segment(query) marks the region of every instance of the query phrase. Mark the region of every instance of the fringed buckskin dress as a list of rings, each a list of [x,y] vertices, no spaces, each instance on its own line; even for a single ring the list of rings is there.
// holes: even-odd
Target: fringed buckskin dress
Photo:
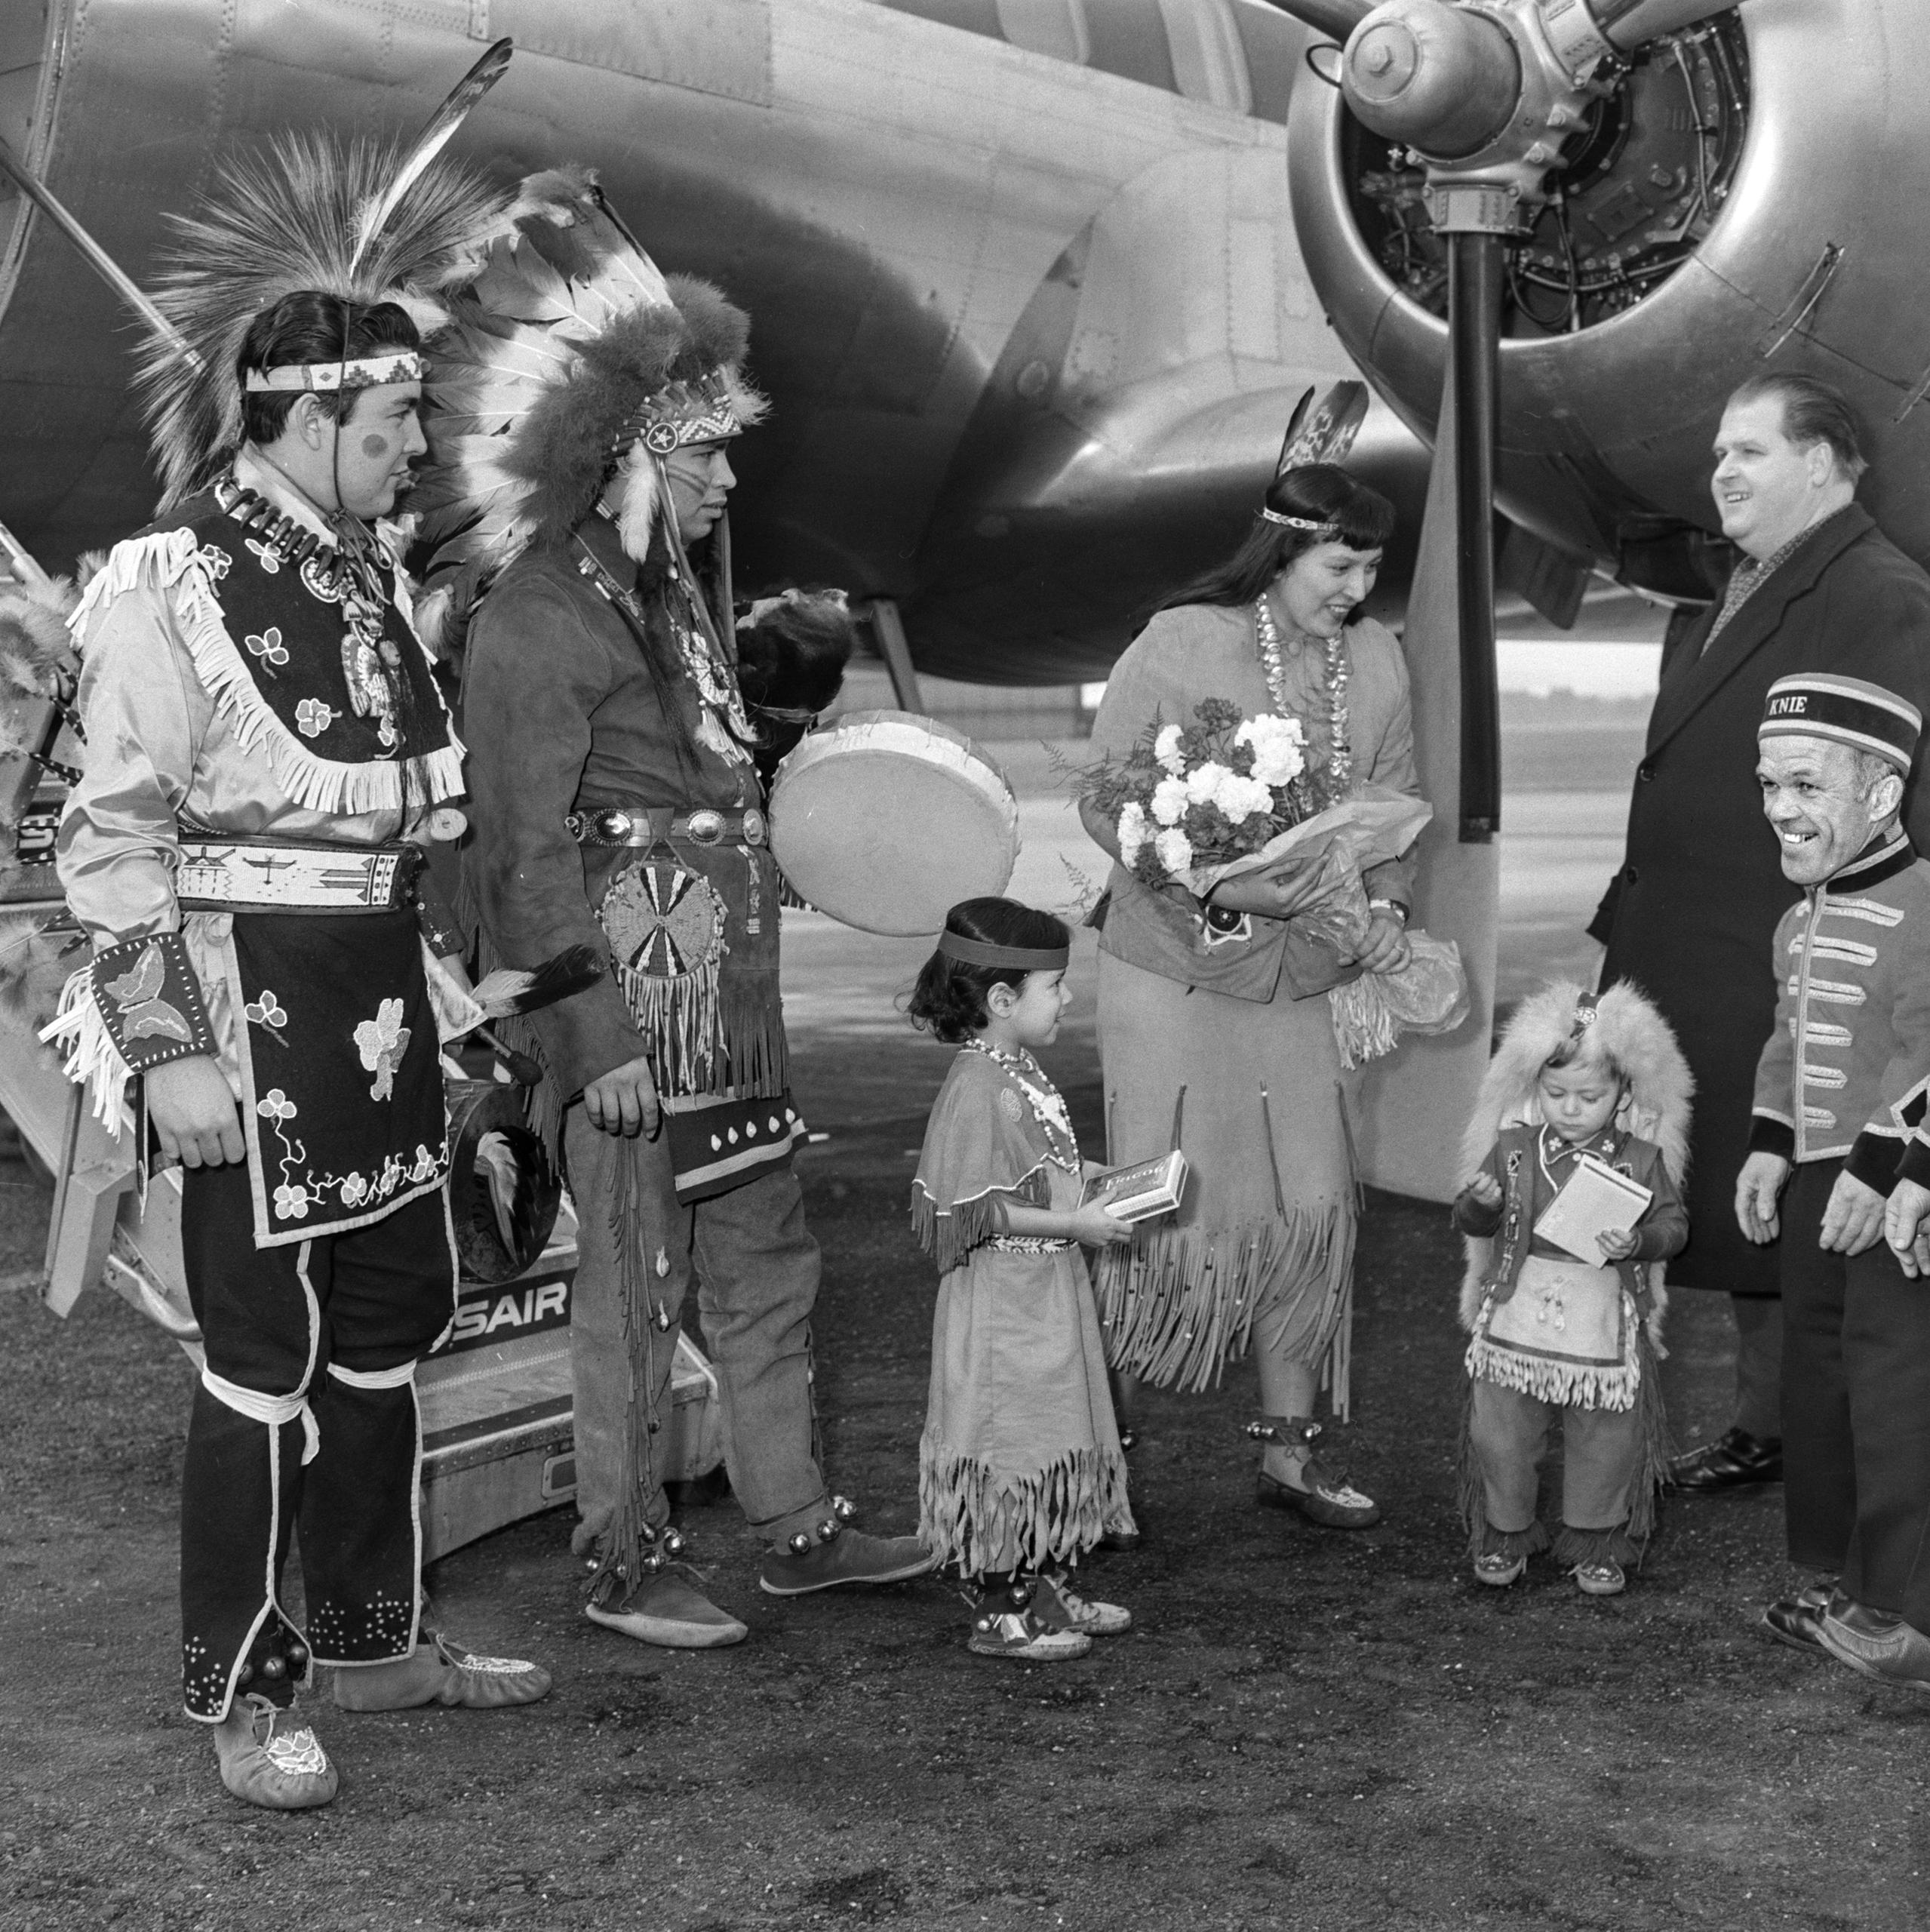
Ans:
[[[957,1054],[931,1115],[913,1191],[913,1229],[939,1268],[927,1422],[920,1446],[920,1539],[967,1577],[1033,1570],[1075,1560],[1108,1531],[1132,1529],[1125,1467],[1109,1392],[1093,1288],[1079,1244],[1068,1239],[1013,1236],[1005,1232],[1008,1204],[1070,1211],[1082,1193],[1081,1164],[1062,1098],[1028,1055],[1005,1054],[973,1042]]]
[[[1274,1359],[1327,1367],[1336,1415],[1347,1416],[1356,1182],[1328,989],[1357,976],[1330,949],[1295,932],[1292,921],[1246,916],[1228,933],[1210,930],[1199,901],[1177,885],[1156,892],[1119,864],[1111,872],[1098,965],[1098,1014],[1110,1163],[1126,1164],[1182,1149],[1192,1173],[1179,1213],[1142,1226],[1132,1244],[1107,1251],[1097,1280],[1108,1357],[1115,1367],[1160,1386],[1203,1391],[1253,1340]],[[1250,716],[1281,712],[1263,669],[1252,606],[1189,605],[1157,614],[1116,665],[1094,725],[1093,754],[1121,756],[1160,724],[1189,724],[1199,702],[1221,697]],[[1372,780],[1418,796],[1406,667],[1397,641],[1381,625],[1365,620],[1347,628],[1333,645],[1287,638],[1280,667],[1285,709],[1304,726],[1309,767],[1335,768],[1336,723],[1351,783]],[[1366,874],[1369,894],[1411,903],[1411,865],[1400,860]]]

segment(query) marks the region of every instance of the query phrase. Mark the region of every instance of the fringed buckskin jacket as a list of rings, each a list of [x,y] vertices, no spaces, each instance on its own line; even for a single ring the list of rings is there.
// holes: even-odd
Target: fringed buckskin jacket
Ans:
[[[1567,1261],[1566,1251],[1536,1241],[1532,1230],[1568,1177],[1554,1170],[1581,1152],[1591,1154],[1650,1191],[1653,1198],[1636,1229],[1639,1242],[1634,1255],[1615,1264],[1623,1284],[1645,1315],[1652,1303],[1648,1265],[1679,1254],[1688,1238],[1688,1215],[1657,1145],[1612,1127],[1572,1150],[1538,1124],[1520,1124],[1502,1128],[1480,1169],[1501,1187],[1504,1198],[1496,1207],[1485,1208],[1464,1190],[1453,1203],[1453,1220],[1458,1232],[1477,1238],[1496,1238],[1471,1311],[1463,1308],[1463,1325],[1471,1327],[1482,1300],[1491,1294],[1497,1303],[1508,1301],[1517,1285],[1523,1263],[1532,1251]]]
[[[553,1140],[564,1110],[593,1079],[647,1054],[662,1097],[781,1096],[788,1070],[778,977],[779,876],[761,826],[762,793],[752,761],[728,728],[736,696],[733,667],[715,663],[690,611],[690,592],[661,561],[638,569],[607,522],[592,517],[567,544],[531,549],[513,561],[481,601],[469,630],[463,697],[475,833],[463,855],[466,909],[480,925],[485,966],[536,967],[564,947],[582,943],[611,960],[611,973],[592,988],[515,1023],[516,1043],[533,1051],[546,1074],[536,1100],[536,1124]],[[644,847],[578,845],[570,815],[642,808],[661,835]],[[728,835],[706,844],[684,835],[684,820],[705,811],[725,815]],[[628,617],[599,584],[614,583],[632,600]],[[647,656],[636,620],[646,623],[658,649]]]

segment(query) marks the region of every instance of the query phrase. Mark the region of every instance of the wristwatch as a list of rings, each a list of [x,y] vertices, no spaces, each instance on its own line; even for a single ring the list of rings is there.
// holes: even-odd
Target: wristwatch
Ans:
[[[1385,897],[1372,897],[1369,901],[1370,910],[1384,910],[1396,914],[1404,928],[1411,915],[1409,906],[1401,902]]]

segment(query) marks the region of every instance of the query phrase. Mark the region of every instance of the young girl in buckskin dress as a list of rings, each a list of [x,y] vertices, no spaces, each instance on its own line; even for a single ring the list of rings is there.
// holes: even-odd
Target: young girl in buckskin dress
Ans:
[[[979,898],[956,905],[911,997],[910,1017],[942,1041],[962,1044],[931,1115],[913,1190],[912,1226],[939,1269],[928,1417],[920,1447],[920,1539],[960,1571],[974,1614],[968,1647],[977,1654],[1048,1660],[1084,1654],[1093,1638],[1129,1628],[1128,1611],[1085,1598],[1072,1588],[1068,1567],[1108,1533],[1131,1531],[1126,1480],[1093,1292],[1080,1245],[1103,1246],[1129,1239],[1131,1229],[1098,1205],[1080,1205],[1084,1173],[1063,1100],[1032,1055],[1053,1040],[1070,996],[1064,984],[1070,934],[1057,918],[1002,898]]]

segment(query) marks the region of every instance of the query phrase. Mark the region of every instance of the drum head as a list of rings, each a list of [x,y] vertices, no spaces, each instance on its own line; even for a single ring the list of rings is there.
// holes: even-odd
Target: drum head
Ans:
[[[961,734],[931,719],[899,711],[854,713],[803,742],[780,768],[770,794],[770,836],[774,857],[792,888],[811,906],[860,931],[896,937],[936,934],[950,906],[967,898],[1001,894],[1009,883],[1019,851],[1017,802],[1001,774]]]

